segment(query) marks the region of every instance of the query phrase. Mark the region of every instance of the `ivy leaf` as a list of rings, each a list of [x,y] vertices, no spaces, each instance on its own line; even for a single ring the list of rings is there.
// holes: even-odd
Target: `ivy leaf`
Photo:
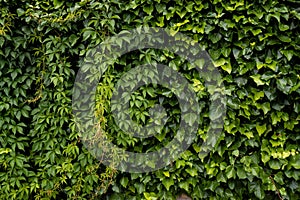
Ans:
[[[185,191],[189,191],[189,183],[186,181],[182,182],[179,183],[179,187],[185,190]]]
[[[193,177],[197,175],[198,173],[196,168],[189,168],[185,170],[185,171]]]
[[[2,154],[6,154],[12,151],[10,150],[12,149],[6,148],[0,148],[0,156]]]
[[[226,62],[227,61],[223,58],[220,59],[215,61],[214,60],[214,65],[217,67],[224,65]]]
[[[140,194],[144,192],[145,190],[145,185],[141,183],[135,183],[134,185],[137,190],[137,193]]]
[[[5,42],[5,39],[2,37],[0,37],[0,47],[4,47],[3,46]],[[1,61],[0,66],[4,65],[1,63],[4,61]]]
[[[125,188],[126,188],[129,181],[127,177],[122,177],[120,181],[120,184]]]
[[[238,168],[237,166],[237,175],[240,179],[244,179],[248,177],[247,176],[245,170],[244,171],[243,167],[239,166]]]
[[[292,156],[291,161],[291,165],[296,169],[300,169],[300,154],[296,154],[298,155]]]
[[[274,71],[276,71],[277,63],[276,61],[272,61],[271,63],[267,64],[266,65],[266,66]]]
[[[231,165],[227,167],[225,172],[228,179],[233,178],[235,178],[236,174],[234,167],[234,166]]]
[[[279,39],[280,40],[283,42],[290,43],[292,41],[291,38],[285,35],[277,35],[277,36]]]
[[[167,190],[168,192],[170,188],[173,184],[174,186],[174,180],[171,178],[168,179],[166,178],[162,180],[162,184],[164,185]]]
[[[263,97],[264,97],[264,92],[262,91],[258,91],[260,92],[254,92],[254,101],[256,101]]]
[[[264,199],[265,195],[265,194],[264,190],[263,190],[261,185],[259,184],[257,188],[256,186],[256,189],[254,191],[255,196],[259,198],[260,199]]]
[[[143,11],[147,13],[148,15],[152,15],[150,14],[153,12],[154,8],[153,9],[153,4],[151,4],[143,7]]]
[[[163,27],[164,25],[164,16],[161,16],[157,18],[158,20],[158,22],[156,22],[156,25],[160,27]]]
[[[22,8],[18,8],[17,11],[18,17],[19,17],[25,14],[25,12]]]
[[[281,164],[279,160],[270,160],[268,163],[271,169],[279,170],[281,168]]]
[[[221,65],[221,68],[230,74],[231,74],[232,68],[231,64],[230,63],[229,61],[227,64],[223,65]]]
[[[149,193],[145,192],[143,193],[146,200],[158,200],[158,199],[157,195],[153,192]],[[116,199],[118,200],[121,198]]]
[[[77,41],[79,38],[74,34],[72,34],[69,38],[70,43],[71,41],[71,46],[74,46]]]
[[[251,30],[251,31],[253,34],[255,36],[262,32],[261,29],[254,29],[256,30],[252,29]]]
[[[254,59],[256,60],[256,65],[257,69],[262,69],[260,68],[264,67],[264,63],[260,62],[258,58]]]
[[[53,1],[53,2],[55,9],[57,9],[61,7],[64,3],[64,1],[56,0]]]
[[[169,171],[164,171],[163,173],[166,177],[170,177],[170,175]]]
[[[233,49],[233,54],[236,60],[237,59],[241,56],[241,53],[242,51],[238,49],[234,48]]]
[[[260,125],[256,124],[256,129],[260,137],[266,130],[266,124]]]
[[[12,79],[13,79],[14,81],[17,76],[18,72],[17,71],[13,71],[11,74]]]
[[[257,107],[260,108],[263,110],[263,111],[265,115],[271,110],[270,103],[268,102],[266,102]]]
[[[241,134],[245,135],[248,139],[250,139],[254,137],[254,136],[252,132],[245,132]]]
[[[267,163],[270,159],[270,155],[269,154],[265,152],[261,152],[261,158],[264,163]]]
[[[226,183],[226,176],[225,178],[224,173],[220,172],[217,176],[217,180],[218,182],[222,182]]]
[[[189,22],[189,20],[187,18],[184,22],[178,23],[175,24],[176,27],[180,27]]]
[[[259,74],[254,74],[256,75],[252,75],[250,76],[258,86],[266,84],[260,79],[261,77],[261,75]]]
[[[88,38],[92,36],[95,32],[96,31],[92,28],[90,27],[86,27],[88,28],[84,29],[83,34],[83,41],[87,40]]]
[[[280,50],[288,60],[289,62],[291,60],[294,54],[292,50]]]
[[[289,26],[282,23],[279,23],[279,30],[281,31],[285,31],[289,29]]]

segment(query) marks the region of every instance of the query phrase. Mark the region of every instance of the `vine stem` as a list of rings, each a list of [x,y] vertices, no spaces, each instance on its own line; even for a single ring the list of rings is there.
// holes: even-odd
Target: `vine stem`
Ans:
[[[272,176],[270,174],[269,178],[270,178],[272,182],[275,187],[277,194],[280,200],[284,200],[283,199],[281,196],[280,192],[276,186],[275,182]]]

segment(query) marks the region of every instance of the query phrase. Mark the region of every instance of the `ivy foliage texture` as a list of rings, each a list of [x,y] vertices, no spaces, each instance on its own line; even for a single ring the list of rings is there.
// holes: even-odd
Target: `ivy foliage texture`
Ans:
[[[174,199],[183,192],[194,199],[288,199],[293,200],[300,199],[300,13],[300,2],[295,0],[136,0],[129,1],[121,0],[68,0],[0,0],[0,199],[144,199],[148,200],[163,199]],[[187,62],[171,52],[152,49],[141,49],[119,57],[108,69],[97,87],[96,112],[101,127],[114,144],[130,151],[139,152],[155,151],[168,143],[176,131],[180,117],[180,108],[174,94],[168,89],[155,85],[142,86],[132,94],[130,102],[131,117],[138,123],[146,125],[149,120],[149,109],[159,101],[165,107],[169,117],[166,126],[161,133],[150,139],[135,138],[121,131],[111,118],[110,101],[115,82],[126,72],[138,65],[153,62],[162,63],[183,74],[195,91],[202,109],[197,137],[190,147],[174,162],[160,170],[146,173],[131,173],[119,172],[111,166],[105,166],[90,153],[81,143],[72,112],[72,88],[83,57],[107,38],[122,31],[131,30],[138,27],[155,27],[168,28],[174,36],[178,31],[198,42],[208,52],[222,76],[227,98],[227,111],[222,133],[214,148],[206,157],[199,154],[202,142],[206,140],[209,121],[209,95],[202,80]]]

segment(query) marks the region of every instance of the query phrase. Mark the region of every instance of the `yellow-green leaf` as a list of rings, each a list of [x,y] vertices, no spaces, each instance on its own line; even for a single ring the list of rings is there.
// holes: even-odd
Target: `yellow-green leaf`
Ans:
[[[266,130],[266,124],[260,125],[257,124],[256,127],[256,129],[260,137]]]

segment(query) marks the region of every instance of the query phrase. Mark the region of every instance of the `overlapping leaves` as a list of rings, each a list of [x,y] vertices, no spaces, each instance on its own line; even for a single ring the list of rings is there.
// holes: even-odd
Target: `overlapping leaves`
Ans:
[[[69,198],[88,199],[107,196],[112,199],[175,199],[176,195],[183,192],[196,199],[206,198],[223,199],[273,199],[281,197],[287,199],[299,199],[300,161],[299,155],[300,70],[299,59],[300,53],[299,22],[300,18],[299,3],[295,1],[274,1],[268,0],[246,1],[238,0],[226,1],[216,0],[204,1],[200,0],[188,1],[156,1],[136,0],[129,3],[124,1],[35,1],[5,1],[1,2],[0,39],[0,170],[0,199],[48,199]],[[203,157],[199,153],[208,128],[208,109],[204,106],[201,118],[202,126],[198,131],[198,137],[190,148],[176,161],[170,166],[156,172],[144,174],[118,174],[112,169],[102,166],[81,146],[71,111],[71,98],[74,79],[80,62],[80,58],[109,36],[122,31],[130,30],[140,26],[151,26],[168,27],[174,36],[178,31],[186,34],[202,45],[208,52],[222,74],[228,99],[227,106],[228,110],[223,133],[214,150],[209,156]],[[182,72],[190,82],[203,105],[207,104],[208,97],[202,80],[194,74],[189,64],[183,62],[170,52],[156,52],[149,50],[119,58],[107,77],[98,87],[100,93],[110,95],[113,81],[126,71],[141,63],[152,61],[163,62],[174,69]],[[180,113],[171,92],[161,88],[143,87],[132,97],[131,106],[133,119],[144,124],[148,118],[147,108],[162,98],[167,99],[169,103],[165,102],[171,116],[168,129],[155,137],[162,144],[166,143],[176,125]],[[98,114],[102,116],[101,126],[113,136],[116,144],[134,151],[143,151],[145,147],[159,148],[154,141],[140,141],[123,133],[113,124],[109,114],[109,103],[99,95]]]

